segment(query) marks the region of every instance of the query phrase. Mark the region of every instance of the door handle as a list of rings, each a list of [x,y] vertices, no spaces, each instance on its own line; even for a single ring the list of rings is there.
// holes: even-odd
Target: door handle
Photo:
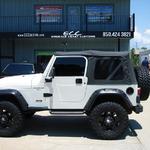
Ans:
[[[76,84],[82,84],[82,79],[78,78],[77,80],[76,78]]]

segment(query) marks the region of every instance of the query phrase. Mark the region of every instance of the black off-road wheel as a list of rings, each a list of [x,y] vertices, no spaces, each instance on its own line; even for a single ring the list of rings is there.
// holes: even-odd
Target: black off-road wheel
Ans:
[[[97,135],[98,138],[108,140],[112,140],[120,138],[125,132],[127,130],[128,126],[128,114],[124,108],[120,105],[116,103],[112,102],[105,102],[96,106],[91,112],[89,118],[90,116],[90,122],[92,126],[92,127]]]
[[[141,89],[141,92],[140,99],[143,100],[143,101],[148,99],[150,92],[150,79],[149,70],[145,67],[142,66],[140,67],[135,68],[135,72],[138,83],[138,85]]]
[[[23,116],[21,112],[18,107],[11,103],[6,101],[2,101],[1,103],[0,101],[0,136],[4,137],[8,137],[15,136],[21,129],[23,125]]]

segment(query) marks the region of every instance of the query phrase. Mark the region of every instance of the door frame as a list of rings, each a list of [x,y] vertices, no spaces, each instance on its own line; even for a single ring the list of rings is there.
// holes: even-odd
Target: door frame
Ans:
[[[83,97],[83,99],[79,101],[75,102],[76,101],[64,101],[66,100],[60,101],[59,99],[55,99],[55,98],[56,97],[52,97],[52,102],[51,109],[56,110],[72,109],[77,109],[83,102],[85,97]],[[86,84],[85,83],[84,81],[80,86],[87,86],[88,84],[88,79],[87,75],[88,67],[88,59],[86,57],[82,56],[55,56],[57,57],[53,56],[56,58],[53,58],[53,65],[50,67],[54,67],[52,66],[54,65],[57,58],[71,58],[69,57],[81,58],[85,59],[85,66],[84,75],[82,76],[65,76],[65,78],[72,77],[70,78],[74,78],[74,82],[76,78],[82,78],[83,80],[83,82],[85,78]],[[53,89],[53,79],[51,83],[51,88]],[[57,78],[61,78],[64,76],[59,76],[61,77],[57,77]],[[54,96],[54,92],[53,94],[52,92],[53,96]],[[52,90],[53,92],[55,91],[54,90]],[[84,89],[87,90],[87,88]],[[77,84],[76,86],[78,86]]]
[[[38,53],[40,53],[40,52],[44,54],[42,55],[48,56],[52,56],[55,51],[50,50],[46,49],[35,49],[34,52],[34,63],[37,63],[37,56],[39,56]],[[47,53],[47,54],[46,55],[46,53]]]

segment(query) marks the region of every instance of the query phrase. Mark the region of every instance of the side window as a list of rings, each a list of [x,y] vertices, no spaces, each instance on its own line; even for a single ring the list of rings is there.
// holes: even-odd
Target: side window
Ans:
[[[94,77],[97,80],[123,80],[124,78],[124,72],[123,67],[121,63],[121,60],[120,59],[110,58],[109,57],[103,58],[105,57],[102,58],[97,60],[95,68]]]
[[[67,57],[69,58],[65,57],[61,57],[63,58],[56,58],[56,60],[54,64],[55,72],[55,76],[84,76],[86,61],[84,58],[80,57],[69,57],[71,58]]]

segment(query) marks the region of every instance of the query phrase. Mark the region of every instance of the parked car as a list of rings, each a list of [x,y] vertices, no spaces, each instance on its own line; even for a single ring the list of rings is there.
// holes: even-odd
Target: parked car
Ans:
[[[79,52],[56,52],[52,57],[44,72],[39,74],[19,76],[7,77],[0,80],[0,136],[13,136],[17,134],[23,126],[25,118],[32,117],[36,111],[50,110],[50,115],[67,115],[87,115],[92,127],[98,138],[111,140],[120,138],[125,132],[129,124],[129,120],[128,116],[134,111],[136,113],[140,113],[144,110],[141,102],[148,99],[150,92],[150,77],[148,69],[144,67],[140,67],[134,68],[130,60],[129,54],[126,52],[111,52],[89,51]],[[22,71],[21,73],[33,73],[27,69],[26,72]]]
[[[11,63],[7,65],[2,72],[2,76],[0,77],[11,76],[18,75],[33,74],[35,73],[35,69],[33,64],[29,63]]]

